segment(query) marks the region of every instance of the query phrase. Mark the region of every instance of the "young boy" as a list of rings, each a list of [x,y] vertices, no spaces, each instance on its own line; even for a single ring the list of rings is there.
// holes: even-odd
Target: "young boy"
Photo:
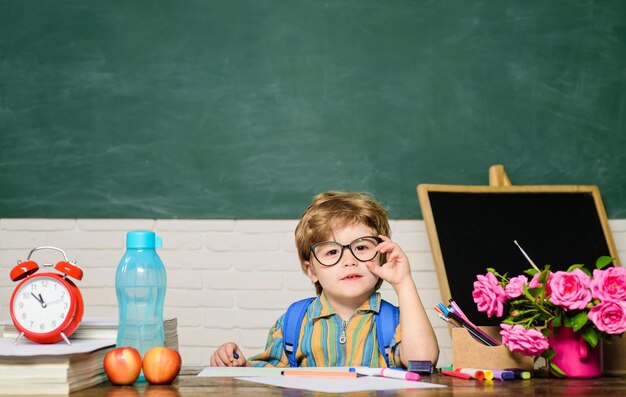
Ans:
[[[409,360],[429,360],[436,364],[439,352],[437,341],[420,299],[411,275],[408,259],[400,247],[389,238],[390,230],[386,210],[369,195],[358,193],[328,192],[317,195],[302,216],[295,230],[295,239],[302,270],[313,281],[318,296],[308,307],[302,324],[296,356],[297,366],[354,366],[387,367],[386,361],[378,349],[375,315],[381,306],[381,297],[377,291],[383,281],[389,282],[397,295],[400,311],[400,322],[396,328],[388,358],[390,366],[407,367]],[[210,357],[211,366],[264,366],[287,367],[289,363],[282,344],[284,313],[270,330],[265,351],[246,360],[243,353],[234,342],[223,344]]]

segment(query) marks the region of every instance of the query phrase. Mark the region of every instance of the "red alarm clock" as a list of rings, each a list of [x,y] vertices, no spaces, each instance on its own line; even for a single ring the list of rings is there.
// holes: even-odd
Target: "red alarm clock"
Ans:
[[[25,262],[18,261],[17,265],[11,270],[10,276],[13,281],[21,281],[17,286],[12,294],[9,308],[12,320],[16,328],[20,333],[15,343],[23,336],[34,342],[45,344],[55,343],[63,340],[70,345],[69,337],[78,327],[82,319],[84,308],[82,296],[79,289],[69,277],[79,280],[83,278],[83,271],[73,262],[68,261],[64,251],[58,248],[49,246],[43,246],[32,249]],[[39,268],[38,264],[29,258],[36,251],[45,249],[56,250],[63,254],[64,260],[54,265],[54,269],[61,273],[46,272],[35,274]],[[44,264],[43,267],[52,267],[52,264]]]

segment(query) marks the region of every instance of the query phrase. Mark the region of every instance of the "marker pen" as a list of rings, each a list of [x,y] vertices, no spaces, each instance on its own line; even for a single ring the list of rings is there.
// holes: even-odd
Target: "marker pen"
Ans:
[[[485,375],[483,371],[479,370],[463,369],[458,368],[454,371],[464,373],[468,375],[472,378],[478,380],[485,380]]]
[[[468,374],[457,371],[445,369],[443,369],[441,370],[442,374],[454,377],[465,379],[471,379],[472,377]]]
[[[363,375],[375,376],[379,376],[387,378],[391,378],[404,380],[415,381],[420,381],[420,375],[416,373],[406,371],[398,369],[386,368],[355,368],[356,372]]]
[[[494,379],[505,380],[511,380],[515,378],[515,375],[513,371],[501,370],[492,370],[494,378]]]
[[[494,374],[492,370],[479,368],[463,368],[466,370],[470,371],[474,371],[478,372],[479,371],[483,373],[484,375],[484,380],[491,380],[494,378]]]
[[[530,371],[528,370],[523,369],[519,368],[508,368],[505,370],[510,371],[514,372],[515,379],[530,379],[532,375]]]

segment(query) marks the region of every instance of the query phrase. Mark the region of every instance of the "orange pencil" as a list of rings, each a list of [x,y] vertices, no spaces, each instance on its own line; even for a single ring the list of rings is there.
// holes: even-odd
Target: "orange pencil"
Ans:
[[[307,371],[289,370],[285,370],[280,372],[283,376],[302,377],[325,377],[348,378],[355,378],[359,375],[355,372],[330,371]]]

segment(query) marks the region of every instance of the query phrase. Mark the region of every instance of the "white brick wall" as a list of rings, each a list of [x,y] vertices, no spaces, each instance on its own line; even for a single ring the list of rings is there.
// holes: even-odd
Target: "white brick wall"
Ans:
[[[180,349],[184,365],[206,365],[213,350],[224,341],[237,341],[248,356],[263,349],[269,327],[291,302],[314,294],[314,290],[307,277],[301,273],[293,240],[293,233],[297,220],[140,220],[118,219],[107,220],[87,219],[0,219],[0,319],[9,320],[8,303],[14,285],[9,278],[9,272],[18,259],[24,260],[33,247],[49,244],[61,248],[84,269],[85,276],[79,284],[84,296],[86,317],[117,317],[117,310],[114,283],[115,269],[125,251],[125,231],[143,229],[153,230],[163,238],[164,248],[158,251],[168,271],[168,287],[165,304],[166,316],[177,316]],[[401,244],[411,261],[413,276],[438,338],[441,350],[440,365],[451,364],[450,339],[447,328],[430,309],[441,300],[427,235],[422,220],[396,220],[391,222],[394,240]],[[611,220],[610,225],[621,258],[626,258],[626,220]],[[58,253],[43,251],[33,258],[41,264],[47,260],[54,263],[59,260]],[[396,300],[390,287],[382,286],[383,297],[395,304]]]

